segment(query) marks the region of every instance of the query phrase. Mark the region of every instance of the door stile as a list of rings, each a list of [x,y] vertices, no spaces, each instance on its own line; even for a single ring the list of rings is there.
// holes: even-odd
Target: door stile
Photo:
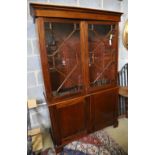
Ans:
[[[80,24],[80,33],[81,49],[81,56],[82,66],[82,70],[84,78],[83,81],[84,79],[84,85],[85,93],[87,93],[89,85],[89,69],[88,71],[89,66],[87,65],[89,65],[89,61],[88,48],[88,23],[85,21],[81,21]]]

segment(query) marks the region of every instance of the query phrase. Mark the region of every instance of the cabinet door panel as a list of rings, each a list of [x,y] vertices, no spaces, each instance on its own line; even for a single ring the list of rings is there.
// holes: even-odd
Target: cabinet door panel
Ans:
[[[88,26],[88,41],[89,61],[89,81],[90,89],[98,88],[99,87],[103,87],[107,86],[116,85],[117,77],[117,32],[117,28],[116,24],[96,24],[90,23]]]
[[[80,133],[84,133],[86,132],[88,115],[88,107],[84,99],[75,99],[77,100],[67,101],[68,102],[58,104],[56,107],[57,121],[60,132],[61,138],[63,140],[68,139],[68,138],[79,134],[80,136]]]
[[[48,62],[48,67],[51,86],[52,92],[52,96],[56,98],[57,97],[67,96],[68,95],[80,93],[83,91],[83,79],[82,70],[81,57],[80,36],[80,31],[79,24],[80,23],[71,21],[65,22],[65,20],[60,21],[62,20],[57,21],[53,20],[49,20],[44,23],[46,49],[46,51]]]
[[[107,91],[102,93],[96,94],[92,96],[92,104],[91,102],[93,109],[93,124],[95,129],[100,129],[108,125],[112,125],[113,124],[116,117],[117,103],[117,89],[109,91]]]

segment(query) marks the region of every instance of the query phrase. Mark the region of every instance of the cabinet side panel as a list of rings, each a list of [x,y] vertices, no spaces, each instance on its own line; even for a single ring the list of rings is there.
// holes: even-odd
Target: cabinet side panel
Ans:
[[[56,117],[57,115],[56,106],[53,106],[49,107],[50,118],[51,122],[51,134],[54,145],[57,146],[61,144],[60,132],[60,128],[59,130]]]
[[[48,63],[46,51],[45,42],[44,26],[44,19],[42,18],[37,18],[36,21],[38,33],[39,41],[40,50],[40,54],[42,69],[43,76],[45,88],[46,93],[47,101],[51,98],[51,84],[49,76]]]

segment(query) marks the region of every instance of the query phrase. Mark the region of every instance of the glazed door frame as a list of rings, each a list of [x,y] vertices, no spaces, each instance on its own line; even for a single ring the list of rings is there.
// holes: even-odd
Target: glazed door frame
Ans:
[[[115,83],[113,84],[106,85],[94,87],[94,88],[90,86],[89,73],[90,72],[89,69],[89,64],[88,59],[86,63],[87,69],[86,76],[88,77],[88,81],[86,87],[87,85],[87,93],[89,93],[89,94],[94,92],[96,91],[100,91],[116,87],[117,85],[117,80],[118,76],[117,78],[118,62],[118,28],[119,30],[118,22],[100,21],[96,21],[90,20],[88,21],[87,22],[87,37],[86,35],[87,41],[87,45],[86,43],[87,47],[86,54],[87,58],[89,58],[89,50],[88,46],[89,42],[88,39],[88,35],[89,31],[88,30],[88,26],[89,24],[102,25],[115,25],[115,34],[117,38],[116,37],[115,44],[115,58],[114,62],[116,63],[115,68]]]
[[[85,29],[82,25],[82,21],[78,20],[66,19],[54,18],[50,18],[38,17],[36,20],[38,32],[40,49],[40,54],[42,69],[44,82],[45,88],[45,92],[46,96],[45,97],[48,103],[52,104],[52,103],[61,101],[62,99],[71,98],[78,96],[84,95],[86,93],[85,89],[86,83],[86,76],[85,71],[86,73],[84,61],[85,61],[85,54],[83,46],[84,45],[83,42],[85,39]],[[79,37],[80,47],[80,54],[81,56],[79,60],[81,61],[81,68],[82,72],[81,72],[83,84],[83,89],[81,92],[81,93],[70,94],[58,97],[54,97],[52,93],[52,83],[50,77],[50,72],[48,68],[49,68],[47,51],[46,47],[45,36],[45,27],[44,23],[46,22],[50,22],[63,23],[73,23],[71,24],[78,23],[79,25],[79,31],[80,39]]]

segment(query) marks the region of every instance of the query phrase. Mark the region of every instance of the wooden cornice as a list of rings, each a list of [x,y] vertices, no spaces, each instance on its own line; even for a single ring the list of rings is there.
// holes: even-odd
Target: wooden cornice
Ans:
[[[114,21],[119,22],[120,20],[120,16],[123,14],[120,12],[108,11],[96,9],[86,8],[79,7],[67,6],[56,5],[44,3],[30,3],[30,10],[31,16],[35,17],[34,18],[40,17],[44,17],[61,18],[77,19],[90,20],[97,20]]]

